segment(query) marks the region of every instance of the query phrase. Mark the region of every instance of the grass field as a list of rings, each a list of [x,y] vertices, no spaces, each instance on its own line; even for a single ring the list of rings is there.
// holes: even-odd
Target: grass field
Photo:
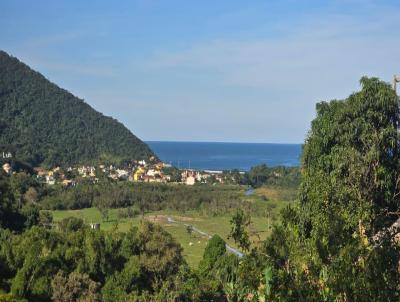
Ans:
[[[208,238],[195,233],[188,234],[185,224],[189,224],[211,235],[216,234],[220,235],[223,239],[231,245],[236,247],[234,241],[227,239],[231,228],[230,223],[231,215],[221,216],[205,216],[196,211],[189,211],[184,213],[165,210],[146,213],[144,219],[161,225],[182,245],[185,258],[190,266],[197,267],[202,257]],[[243,196],[243,202],[256,203],[260,210],[259,215],[252,217],[249,232],[251,241],[256,244],[268,237],[271,225],[279,220],[279,211],[289,203],[288,201],[278,201],[274,198],[266,198],[265,194],[273,195],[271,189],[258,190],[251,196]],[[106,231],[117,226],[120,231],[126,231],[133,225],[138,226],[143,217],[125,218],[118,218],[118,209],[110,209],[109,214],[109,220],[103,221],[100,213],[97,208],[87,208],[89,209],[73,210],[53,211],[53,217],[55,222],[71,216],[83,219],[87,223],[101,223],[101,229]],[[168,220],[169,216],[179,223],[172,223]]]

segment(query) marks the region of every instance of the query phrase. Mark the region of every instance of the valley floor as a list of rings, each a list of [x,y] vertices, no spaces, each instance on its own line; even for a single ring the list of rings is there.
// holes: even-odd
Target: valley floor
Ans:
[[[87,224],[94,223],[100,223],[101,229],[106,231],[115,228],[123,232],[127,231],[130,227],[139,225],[142,219],[144,219],[161,225],[180,243],[183,248],[184,256],[188,263],[192,267],[197,267],[201,259],[208,240],[208,235],[219,234],[229,245],[238,250],[238,248],[234,241],[228,238],[231,227],[230,223],[231,215],[215,216],[208,216],[194,210],[190,211],[182,212],[167,210],[147,212],[143,218],[141,215],[131,218],[119,218],[118,213],[119,209],[110,209],[109,213],[109,217],[107,221],[103,221],[100,211],[96,208],[88,208],[79,210],[63,210],[53,211],[53,216],[55,223],[67,217],[74,217],[83,219]],[[251,223],[248,229],[252,243],[257,245],[269,235],[270,229],[273,223],[278,221],[279,211],[290,202],[285,201],[269,200],[266,201],[262,199],[266,189],[257,190],[253,196],[247,196],[245,202],[256,202],[262,204],[265,209],[265,213],[259,216],[251,217]],[[195,231],[189,232],[187,226],[190,225],[199,230],[203,231],[206,235],[202,235]]]

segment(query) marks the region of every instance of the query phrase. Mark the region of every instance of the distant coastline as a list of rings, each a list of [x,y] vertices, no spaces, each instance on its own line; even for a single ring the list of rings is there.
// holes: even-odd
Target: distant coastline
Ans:
[[[256,143],[230,142],[192,142],[170,141],[145,141],[149,146],[157,155],[162,161],[173,165],[178,168],[201,170],[210,170],[219,171],[236,169],[240,171],[248,171],[253,166],[261,164],[265,164],[269,166],[300,166],[301,144]]]

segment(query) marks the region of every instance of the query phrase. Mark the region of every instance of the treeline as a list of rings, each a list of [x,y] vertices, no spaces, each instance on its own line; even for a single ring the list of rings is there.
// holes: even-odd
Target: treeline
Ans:
[[[225,183],[236,184],[248,185],[256,188],[265,185],[281,187],[292,188],[296,188],[300,185],[301,179],[301,173],[299,167],[286,167],[284,166],[270,167],[264,164],[252,167],[249,172],[241,173],[237,170],[227,171],[223,171],[222,175]]]
[[[48,191],[46,196],[42,197],[39,203],[42,208],[52,210],[79,209],[91,207],[96,207],[100,209],[109,208],[124,208],[133,207],[136,212],[143,213],[150,211],[155,211],[168,209],[183,212],[191,210],[198,210],[199,212],[209,216],[231,213],[238,208],[248,207],[246,208],[255,215],[259,215],[258,206],[243,202],[241,198],[242,189],[237,186],[219,185],[221,186],[203,185],[190,186],[174,184],[141,183],[121,182],[104,182],[98,185],[88,184],[81,184],[75,187],[66,189],[60,187],[49,192]]]

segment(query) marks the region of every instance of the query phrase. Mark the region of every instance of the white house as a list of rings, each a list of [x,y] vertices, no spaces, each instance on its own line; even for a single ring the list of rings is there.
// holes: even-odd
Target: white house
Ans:
[[[5,163],[2,167],[5,172],[5,173],[10,174],[11,174],[12,170],[12,168],[10,164],[9,163]]]
[[[55,180],[53,176],[51,175],[47,175],[45,176],[46,180],[46,183],[49,185],[53,185],[55,184]]]
[[[186,180],[186,185],[194,185],[196,181],[195,177],[194,177],[191,175],[187,177]]]

